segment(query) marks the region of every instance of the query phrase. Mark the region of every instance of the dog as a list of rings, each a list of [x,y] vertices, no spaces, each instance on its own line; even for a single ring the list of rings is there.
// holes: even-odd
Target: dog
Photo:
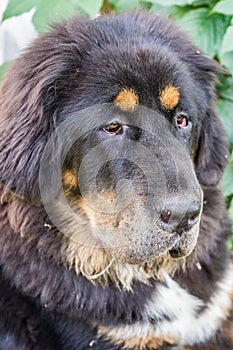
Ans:
[[[80,17],[55,25],[52,30],[38,38],[9,68],[1,85],[0,104],[0,192],[1,196],[0,225],[1,229],[0,242],[1,287],[0,292],[0,349],[5,350],[94,349],[98,350],[143,349],[233,349],[232,332],[229,321],[231,309],[232,279],[231,261],[226,242],[230,234],[230,226],[219,183],[229,159],[228,146],[223,128],[215,110],[214,82],[216,74],[228,74],[218,63],[206,57],[173,22],[160,15],[137,11],[113,15],[101,16],[92,20]]]

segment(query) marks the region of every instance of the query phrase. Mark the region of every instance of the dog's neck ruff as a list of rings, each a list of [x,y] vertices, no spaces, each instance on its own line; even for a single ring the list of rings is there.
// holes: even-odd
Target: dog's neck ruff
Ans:
[[[99,336],[104,335],[114,342],[122,346],[126,349],[142,350],[143,349],[156,349],[166,343],[171,344],[192,345],[203,342],[212,337],[220,326],[222,322],[227,316],[231,307],[231,300],[230,295],[233,289],[231,276],[233,271],[231,269],[226,272],[224,277],[218,284],[216,291],[210,300],[206,303],[202,300],[190,294],[168,275],[164,274],[165,283],[159,285],[155,292],[151,296],[150,300],[146,304],[144,310],[144,320],[137,322],[132,325],[128,325],[115,327],[99,327]]]

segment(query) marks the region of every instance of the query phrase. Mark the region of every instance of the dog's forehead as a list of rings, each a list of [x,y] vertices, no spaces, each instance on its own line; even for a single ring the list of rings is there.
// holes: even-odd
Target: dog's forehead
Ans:
[[[134,111],[135,107],[139,104],[139,96],[136,91],[135,91],[131,88],[124,88],[120,90],[120,91],[114,99],[113,102],[123,111]],[[179,88],[170,84],[167,84],[164,88],[160,90],[159,95],[159,99],[161,106],[168,110],[169,111],[173,110],[178,104],[179,103],[180,95]]]
[[[176,108],[184,96],[192,95],[195,100],[195,87],[192,79],[184,63],[179,60],[176,55],[172,55],[164,49],[153,47],[142,48],[138,47],[133,50],[121,50],[115,46],[101,50],[90,53],[89,64],[84,67],[80,70],[81,74],[80,89],[76,95],[82,97],[85,90],[85,99],[92,103],[96,101],[101,103],[106,102],[113,102],[124,111],[133,111],[137,105],[143,105],[152,108],[156,105],[169,112]]]
[[[168,30],[167,23],[158,21],[152,24],[151,29],[149,25],[141,27],[141,23],[138,19],[135,23],[135,28],[129,28],[127,22],[122,20],[120,23],[122,32],[119,36],[119,23],[116,24],[114,20],[105,23],[104,18],[99,18],[90,24],[93,34],[89,42],[87,57],[90,66],[84,65],[91,70],[90,75],[100,76],[102,70],[105,75],[105,79],[113,75],[117,79],[121,78],[122,82],[128,80],[134,80],[135,86],[139,80],[143,80],[147,88],[153,89],[152,81],[158,85],[167,85],[171,84],[173,86],[180,74],[185,70],[184,63],[181,57],[172,46],[174,45],[177,39],[174,35],[172,39],[174,43],[168,42],[164,39]],[[152,35],[151,31],[156,29],[158,25],[157,31]],[[122,87],[128,86],[123,84]]]

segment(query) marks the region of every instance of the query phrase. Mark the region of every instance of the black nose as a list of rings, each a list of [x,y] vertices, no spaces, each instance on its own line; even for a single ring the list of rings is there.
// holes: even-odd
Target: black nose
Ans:
[[[163,209],[160,214],[159,226],[164,230],[171,233],[175,232],[182,235],[182,232],[190,230],[198,221],[201,211],[201,204],[196,201],[192,202],[188,202],[187,204],[183,203],[182,204],[176,203],[168,203]]]

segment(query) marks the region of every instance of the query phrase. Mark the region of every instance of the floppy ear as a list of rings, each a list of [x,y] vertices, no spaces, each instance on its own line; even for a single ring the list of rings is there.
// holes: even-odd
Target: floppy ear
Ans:
[[[229,150],[225,132],[222,125],[215,112],[214,107],[213,107],[208,110],[203,121],[196,158],[196,172],[200,183],[205,186],[212,186],[216,185],[220,181],[224,171],[229,159]]]
[[[213,83],[216,82],[216,74],[222,74],[220,75],[230,76],[230,73],[217,62],[204,56],[203,54],[194,55],[195,50],[193,50],[191,55],[186,58],[193,72],[193,75],[197,80],[202,88],[208,102],[206,113],[202,121],[201,129],[195,161],[196,174],[201,185],[206,186],[214,186],[219,183],[223,174],[225,168],[229,160],[229,149],[225,132],[221,122],[216,114],[215,105],[215,96],[213,87]]]
[[[77,83],[78,76],[77,69],[79,67],[81,59],[81,54],[79,45],[79,24],[81,28],[85,19],[80,19],[71,29],[69,24],[56,27],[53,31],[37,39],[31,47],[20,58],[16,60],[7,73],[2,85],[0,95],[0,150],[1,154],[0,169],[0,181],[9,189],[19,196],[35,203],[38,203],[39,193],[38,179],[40,160],[43,150],[48,139],[56,124],[56,116],[66,97],[72,87],[70,81],[67,77],[71,77]],[[76,30],[75,39],[73,39],[73,30]],[[82,45],[83,35],[80,41]]]

